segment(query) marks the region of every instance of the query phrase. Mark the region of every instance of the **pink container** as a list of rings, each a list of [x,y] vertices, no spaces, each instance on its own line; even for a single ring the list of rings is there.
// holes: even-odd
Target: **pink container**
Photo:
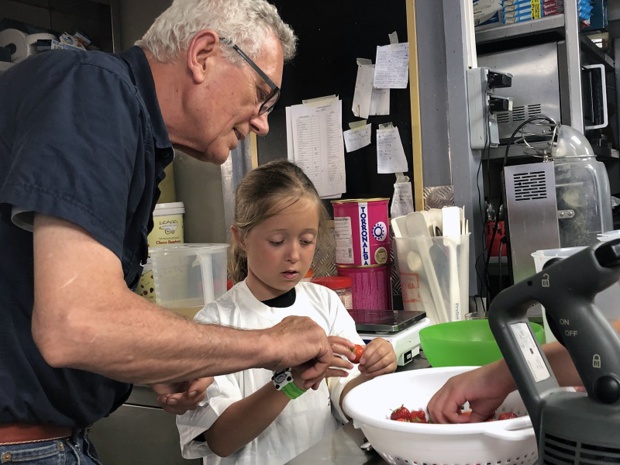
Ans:
[[[361,267],[387,264],[390,256],[390,242],[388,208],[388,198],[379,198],[377,199],[356,199],[332,201],[334,213],[334,233],[336,245],[336,264]]]
[[[351,289],[352,295],[352,308],[358,310],[387,310],[391,309],[390,265],[380,265],[361,267],[350,267],[337,265],[338,276],[349,276],[352,281]]]

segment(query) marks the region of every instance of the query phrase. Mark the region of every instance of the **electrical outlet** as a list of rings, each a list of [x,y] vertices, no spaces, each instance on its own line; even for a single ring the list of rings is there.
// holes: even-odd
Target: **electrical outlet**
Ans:
[[[467,80],[470,140],[470,145],[472,149],[484,149],[487,145],[489,117],[488,97],[489,91],[487,77],[487,68],[475,68],[467,70]]]
[[[488,147],[496,147],[499,143],[499,133],[494,113],[502,109],[512,109],[512,99],[493,95],[492,89],[500,87],[510,87],[512,82],[512,75],[489,70],[489,68],[481,67],[467,70],[467,79],[468,101],[470,136],[470,145],[472,149],[484,149]]]

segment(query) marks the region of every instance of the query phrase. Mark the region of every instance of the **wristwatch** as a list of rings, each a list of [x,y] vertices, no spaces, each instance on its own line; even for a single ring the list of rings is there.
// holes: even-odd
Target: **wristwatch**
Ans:
[[[282,392],[291,400],[295,399],[307,391],[300,388],[293,382],[294,380],[291,369],[287,368],[279,371],[274,371],[272,378],[272,381],[276,389],[277,390]]]

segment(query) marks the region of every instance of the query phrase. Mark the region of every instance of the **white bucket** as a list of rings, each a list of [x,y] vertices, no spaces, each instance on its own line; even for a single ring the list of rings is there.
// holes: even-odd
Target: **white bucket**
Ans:
[[[183,216],[185,211],[183,202],[167,203],[157,204],[154,210],[153,215],[154,226],[148,237],[148,243],[150,248],[184,243],[184,233]]]
[[[618,282],[596,295],[595,300],[595,304],[607,319],[611,321],[620,318],[620,284]],[[539,250],[531,254],[534,259],[536,271],[537,273],[543,270],[544,263],[553,258],[566,258],[579,251],[583,250],[586,247],[569,247],[567,248],[551,249]],[[556,340],[548,325],[544,307],[541,306],[546,342],[551,342]],[[610,235],[602,237],[600,234],[598,239],[603,242],[620,237],[617,235]]]

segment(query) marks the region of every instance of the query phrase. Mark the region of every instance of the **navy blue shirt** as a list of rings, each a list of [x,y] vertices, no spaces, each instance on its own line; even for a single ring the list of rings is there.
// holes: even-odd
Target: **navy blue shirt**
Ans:
[[[95,374],[75,369],[54,369],[45,362],[33,341],[31,330],[33,299],[33,239],[27,223],[34,211],[61,218],[80,226],[120,258],[128,287],[135,288],[148,252],[147,235],[152,227],[152,213],[159,194],[157,186],[164,176],[164,168],[173,160],[173,151],[157,101],[152,74],[141,48],[134,47],[121,54],[63,50],[46,52],[30,58],[0,74],[0,423],[45,423],[73,427],[86,426],[107,415],[125,401],[132,387]],[[97,270],[93,270],[93,286],[97,286]]]

